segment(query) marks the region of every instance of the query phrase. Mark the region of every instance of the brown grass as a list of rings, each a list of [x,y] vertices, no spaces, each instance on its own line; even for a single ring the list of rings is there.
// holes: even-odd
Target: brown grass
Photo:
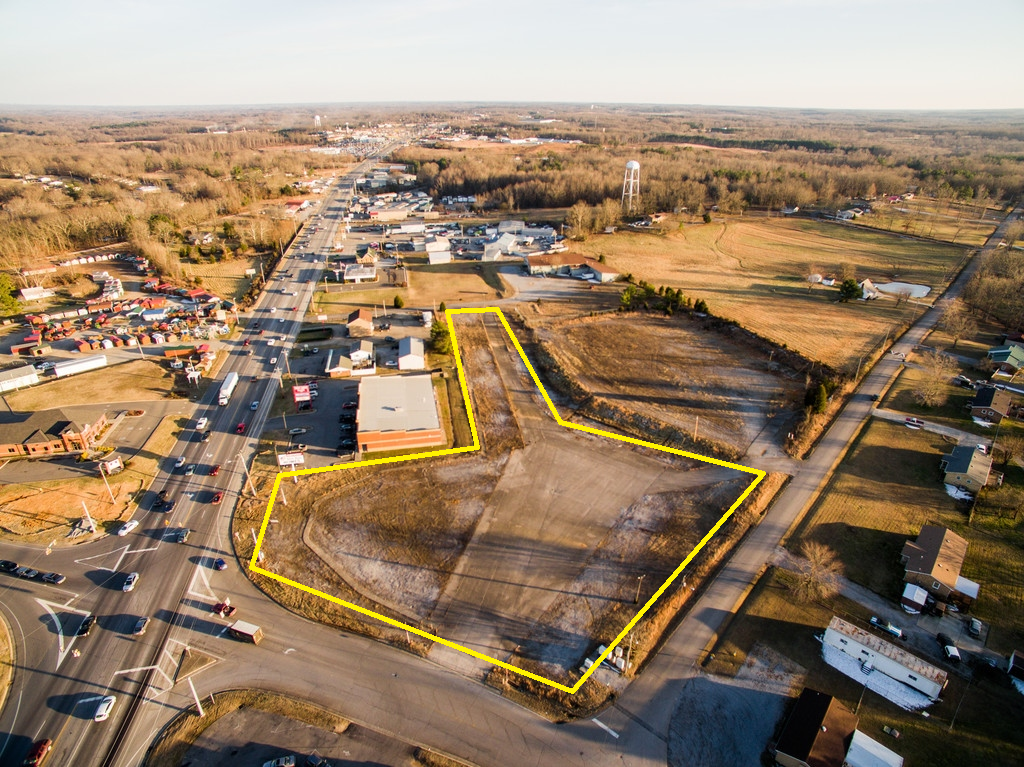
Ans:
[[[709,225],[691,225],[665,234],[625,232],[593,237],[573,247],[590,256],[606,255],[609,265],[651,283],[681,288],[689,297],[706,299],[713,314],[735,321],[758,334],[835,368],[855,366],[859,356],[872,350],[894,323],[905,321],[904,313],[920,311],[889,299],[845,304],[836,303],[837,290],[819,286],[809,290],[805,278],[811,267],[823,274],[837,272],[844,263],[854,264],[858,278],[870,277],[874,282],[887,282],[895,265],[900,280],[933,287],[932,299],[947,279],[948,270],[964,255],[962,248],[807,220],[719,219]]]
[[[41,410],[58,406],[91,405],[165,399],[171,394],[174,378],[167,364],[149,359],[139,359],[96,370],[49,382],[16,392],[6,394],[5,398],[12,409],[23,412]]]
[[[880,203],[876,205],[874,213],[857,219],[857,225],[886,231],[976,247],[983,245],[996,227],[996,222],[987,219],[984,223],[978,219],[980,208],[972,205],[964,206],[948,205],[935,199],[916,197],[915,199],[894,204]],[[998,215],[997,211],[989,210],[988,215]]]
[[[243,708],[250,708],[279,715],[339,734],[344,732],[350,723],[339,715],[315,705],[273,692],[250,690],[230,690],[214,695],[214,702],[203,701],[205,716],[199,717],[194,705],[167,724],[150,747],[144,762],[145,767],[178,767],[191,747],[207,728],[224,716]]]
[[[626,404],[629,408],[687,432],[697,431],[699,436],[723,444],[742,454],[772,416],[782,409],[789,409],[803,402],[803,377],[778,365],[779,373],[769,373],[769,354],[726,335],[708,330],[685,318],[672,318],[650,314],[622,315],[614,314],[551,326],[538,333],[571,374],[595,396]]]
[[[427,749],[417,747],[414,752],[414,757],[417,763],[430,767],[473,767],[472,763],[449,757]]]
[[[215,263],[192,264],[183,264],[183,270],[188,277],[201,277],[203,288],[223,298],[236,302],[240,301],[251,284],[251,278],[244,274],[245,270],[252,268],[259,274],[260,256],[254,256]],[[264,258],[264,269],[268,268],[271,256],[267,254]]]

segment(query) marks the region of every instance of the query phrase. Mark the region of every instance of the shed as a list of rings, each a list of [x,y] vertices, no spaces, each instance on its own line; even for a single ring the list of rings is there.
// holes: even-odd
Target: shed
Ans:
[[[348,332],[351,337],[369,336],[373,331],[373,315],[368,309],[358,309],[350,314],[347,321]]]

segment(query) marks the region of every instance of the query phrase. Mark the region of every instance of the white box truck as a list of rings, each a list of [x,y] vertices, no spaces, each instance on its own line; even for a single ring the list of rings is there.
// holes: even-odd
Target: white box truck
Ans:
[[[239,375],[235,372],[230,372],[226,377],[219,392],[218,401],[219,405],[224,406],[228,404],[233,393],[239,381]]]

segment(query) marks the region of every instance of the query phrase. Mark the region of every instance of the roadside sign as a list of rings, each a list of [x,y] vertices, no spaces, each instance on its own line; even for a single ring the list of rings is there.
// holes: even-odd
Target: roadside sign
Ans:
[[[252,268],[248,269],[246,269],[244,273],[247,276],[254,276],[256,272],[256,270]]]
[[[304,454],[300,452],[291,452],[289,453],[282,453],[277,455],[279,466],[292,466],[302,464],[304,464]]]
[[[296,403],[303,402],[307,402],[311,400],[310,386],[306,385],[297,385],[292,387],[293,395],[293,401]]]

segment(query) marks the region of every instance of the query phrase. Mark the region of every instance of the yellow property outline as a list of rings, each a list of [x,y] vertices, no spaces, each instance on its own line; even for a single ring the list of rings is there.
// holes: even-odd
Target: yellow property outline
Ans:
[[[471,446],[430,451],[402,456],[367,460],[334,466],[286,471],[277,474],[249,566],[251,571],[335,603],[364,615],[488,662],[507,670],[545,684],[570,694],[575,694],[657,601],[766,475],[764,471],[724,461],[565,421],[560,416],[500,309],[489,307],[448,310],[446,314],[461,388],[473,438]],[[705,462],[756,475],[751,483],[610,644],[572,687],[567,686],[376,612],[343,600],[259,567],[257,561],[281,481],[290,477],[316,474],[365,466],[379,465],[477,451],[480,447],[465,375],[461,361],[453,321],[453,315],[495,313],[508,334],[556,422],[564,427]]]

